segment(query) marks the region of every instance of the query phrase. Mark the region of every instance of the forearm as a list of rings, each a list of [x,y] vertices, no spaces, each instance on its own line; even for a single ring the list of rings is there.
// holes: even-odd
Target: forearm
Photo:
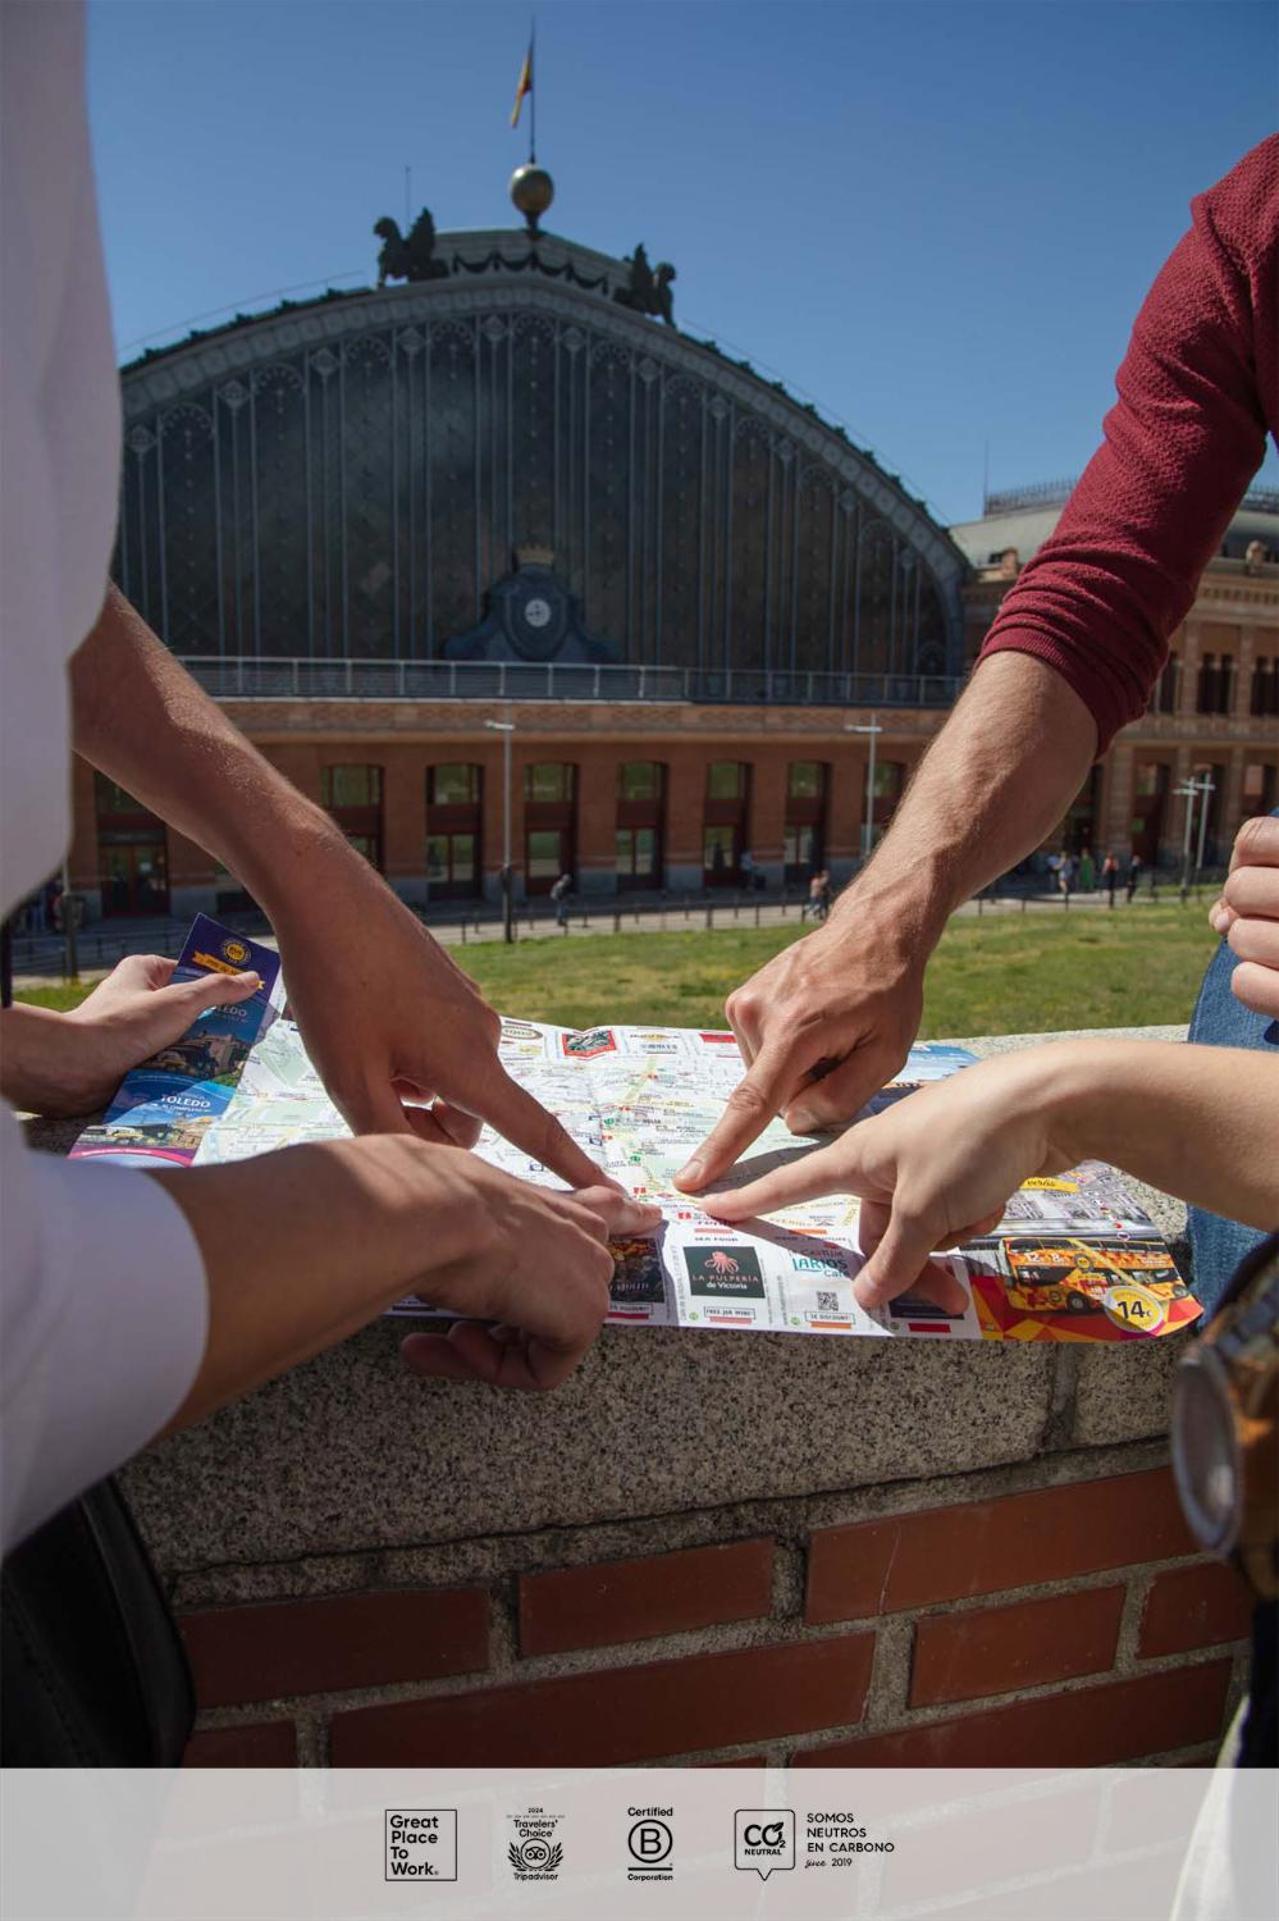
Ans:
[[[222,1167],[155,1173],[186,1215],[203,1257],[209,1297],[209,1330],[199,1374],[169,1428],[189,1426],[228,1401],[351,1334],[433,1271],[453,1268],[484,1239],[484,1223],[459,1182],[452,1149],[432,1148],[405,1136],[303,1146]]]
[[[330,851],[342,841],[336,826],[257,751],[176,661],[113,584],[98,622],[71,662],[74,743],[75,749],[168,823],[219,859],[271,914],[274,897],[287,890],[301,863],[318,850]]]
[[[1250,1050],[1159,1043],[1094,1041],[1037,1049],[1037,1092],[1048,1114],[1051,1139],[1071,1164],[1088,1159],[1106,1160],[1162,1191],[1263,1231],[1279,1228],[1279,1063]]]
[[[978,670],[912,781],[888,833],[861,878],[840,898],[830,925],[855,933],[869,917],[895,930],[901,943],[931,951],[956,907],[1038,847],[1062,817],[1084,782],[1096,750],[1096,726],[1087,707],[1054,670],[1035,658],[1011,652],[996,656]]]

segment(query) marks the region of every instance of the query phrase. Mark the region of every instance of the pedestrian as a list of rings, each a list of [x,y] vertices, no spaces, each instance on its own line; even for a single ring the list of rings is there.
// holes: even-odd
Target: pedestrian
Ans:
[[[821,920],[820,908],[822,875],[821,870],[816,870],[810,877],[807,896],[801,911],[801,920],[807,920],[810,916],[815,920]]]
[[[745,891],[751,891],[755,883],[755,865],[753,855],[749,849],[744,849],[740,857],[739,864],[739,872],[740,884]]]
[[[1115,895],[1119,872],[1119,864],[1112,849],[1106,853],[1101,872],[1102,885],[1107,893],[1109,906],[1112,910],[1115,905]]]
[[[572,888],[572,878],[568,872],[562,872],[550,889],[550,898],[555,904],[557,926],[567,929],[569,917],[569,898]]]
[[[817,891],[816,914],[818,921],[822,923],[826,921],[830,908],[832,897],[832,888],[829,870],[823,868],[817,878],[818,887]]]
[[[1132,904],[1144,867],[1142,857],[1134,850],[1130,856],[1126,887],[1126,898],[1128,904]]]
[[[1090,847],[1086,845],[1080,856],[1078,881],[1080,892],[1091,893],[1096,890],[1097,882],[1094,858]]]

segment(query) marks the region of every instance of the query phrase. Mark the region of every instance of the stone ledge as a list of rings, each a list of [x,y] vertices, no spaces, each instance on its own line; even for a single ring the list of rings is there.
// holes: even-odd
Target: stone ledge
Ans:
[[[208,1567],[396,1550],[795,1497],[979,1471],[1075,1447],[1139,1442],[1162,1435],[1178,1340],[1098,1348],[845,1341],[687,1331],[607,1330],[574,1380],[552,1397],[500,1395],[481,1387],[415,1381],[401,1371],[396,1353],[401,1330],[383,1321],[200,1426],[149,1450],[125,1475],[129,1497],[161,1567],[170,1578]],[[1182,1236],[1185,1210],[1162,1195],[1136,1190],[1170,1239]],[[982,1055],[1035,1044],[1043,1035],[966,1042]],[[1184,1029],[1148,1029],[1143,1037],[1179,1040]]]

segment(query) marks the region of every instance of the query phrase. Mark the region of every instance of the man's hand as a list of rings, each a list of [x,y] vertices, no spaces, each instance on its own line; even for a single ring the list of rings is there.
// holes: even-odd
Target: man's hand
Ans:
[[[1240,960],[1231,977],[1232,993],[1247,1007],[1264,1016],[1279,1017],[1279,817],[1260,817],[1246,820],[1237,833],[1229,874],[1220,898],[1210,911],[1209,922]]]
[[[576,1367],[598,1332],[609,1305],[608,1285],[615,1265],[607,1244],[609,1235],[645,1233],[658,1224],[661,1213],[602,1186],[569,1195],[520,1183],[489,1169],[498,1187],[485,1213],[496,1232],[487,1246],[448,1272],[431,1276],[426,1291],[432,1305],[452,1308],[490,1324],[456,1323],[448,1334],[411,1334],[401,1346],[405,1362],[415,1373],[457,1380],[476,1380],[497,1387],[541,1390],[558,1386]]]
[[[248,999],[261,984],[256,973],[213,974],[171,985],[175,961],[150,954],[124,958],[77,1008],[65,1014],[17,1002],[0,1016],[3,1050],[0,1088],[12,1105],[50,1116],[79,1116],[104,1107],[128,1071],[181,1037],[202,1012]]]
[[[901,1066],[918,1030],[922,1007],[923,957],[910,952],[898,931],[868,916],[864,923],[850,898],[837,919],[780,952],[730,996],[725,1009],[748,1071],[727,1102],[723,1117],[676,1178],[679,1187],[696,1193],[727,1170],[780,1111],[794,1133],[814,1132],[849,1121]]]
[[[485,1122],[574,1188],[599,1187],[607,1178],[552,1116],[507,1074],[496,1053],[501,1021],[476,987],[358,854],[325,827],[322,852],[307,862],[305,893],[292,888],[268,903],[278,940],[290,1004],[312,1059],[337,1105],[356,1134],[414,1131],[430,1143],[473,1147]]]
[[[861,1306],[874,1309],[922,1283],[947,1311],[962,1312],[967,1293],[949,1270],[929,1261],[929,1255],[994,1230],[1015,1188],[1034,1175],[1058,1173],[1075,1163],[1069,1146],[1053,1139],[1050,1124],[1051,1067],[1043,1059],[1060,1051],[1045,1048],[976,1065],[909,1095],[882,1114],[858,1124],[831,1146],[815,1150],[734,1191],[704,1197],[700,1204],[713,1218],[735,1223],[826,1194],[846,1191],[861,1196],[859,1239],[866,1261],[853,1286]]]

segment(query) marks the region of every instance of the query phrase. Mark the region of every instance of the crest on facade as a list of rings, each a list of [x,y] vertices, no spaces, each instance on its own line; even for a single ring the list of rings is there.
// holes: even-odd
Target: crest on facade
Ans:
[[[615,662],[615,648],[589,633],[583,622],[580,603],[554,571],[549,548],[523,548],[516,556],[516,569],[490,589],[485,617],[476,628],[449,641],[443,650],[447,658],[477,661],[588,664]]]

